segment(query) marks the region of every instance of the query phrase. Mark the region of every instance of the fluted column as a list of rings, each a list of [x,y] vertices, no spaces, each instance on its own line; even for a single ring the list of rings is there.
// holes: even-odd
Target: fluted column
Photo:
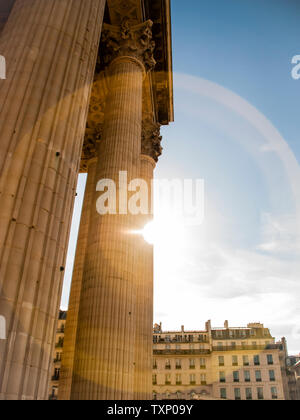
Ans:
[[[70,400],[73,373],[74,359],[79,307],[84,266],[90,221],[90,217],[93,200],[94,192],[96,189],[96,175],[97,159],[93,158],[88,163],[88,174],[82,212],[75,259],[72,280],[69,302],[66,326],[65,328],[64,343],[60,375],[59,390],[59,400]]]
[[[89,101],[102,25],[105,0],[17,0],[0,38],[0,50],[7,60],[7,79],[0,84],[0,299],[0,314],[5,316],[7,323],[7,341],[0,341],[0,399],[45,399],[47,395],[51,356],[58,313],[72,212]]]
[[[138,227],[138,216],[127,214],[115,214],[99,215],[96,210],[96,203],[100,194],[95,192],[92,211],[80,302],[73,380],[71,399],[80,399],[109,400],[118,399],[129,400],[134,398],[134,378],[136,353],[135,340],[137,317],[136,303],[138,279],[139,275],[137,239],[132,233]],[[152,57],[153,45],[151,38],[151,21],[131,28],[125,20],[121,28],[104,25],[103,43],[106,47],[106,58],[110,63],[108,70],[108,83],[109,91],[106,102],[103,136],[99,146],[96,180],[110,179],[114,181],[118,195],[120,191],[119,180],[120,170],[127,173],[128,182],[140,176],[140,164],[142,120],[142,89],[144,73],[153,67],[154,62]]]
[[[152,400],[152,370],[153,348],[153,268],[154,262],[153,249],[153,245],[146,242],[143,237],[140,237],[139,250],[139,258],[138,263],[140,267],[140,275],[138,281],[138,286],[137,299],[138,303],[137,308],[138,314],[137,319],[136,346],[139,350],[137,354],[136,362],[135,383],[134,390],[135,388],[136,399],[143,400]],[[142,138],[142,148],[140,173],[141,179],[147,183],[148,189],[149,215],[141,215],[139,219],[140,229],[142,229],[153,220],[153,186],[154,170],[162,150],[161,146],[160,125],[155,123],[149,116],[143,123]]]

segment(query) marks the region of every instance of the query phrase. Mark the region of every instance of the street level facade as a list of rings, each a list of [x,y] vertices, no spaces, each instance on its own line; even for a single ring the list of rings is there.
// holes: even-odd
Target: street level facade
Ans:
[[[119,172],[127,172],[128,181],[141,178],[150,186],[155,167],[162,152],[160,127],[173,121],[173,96],[170,0],[8,0],[0,3],[0,51],[6,62],[6,79],[0,82],[0,314],[6,322],[6,340],[0,340],[0,400],[46,400],[49,396],[50,371],[63,283],[69,237],[79,172],[88,174],[74,269],[60,378],[59,398],[65,400],[131,400],[152,398],[151,373],[153,310],[153,249],[140,236],[129,233],[142,229],[151,219],[151,214],[100,214],[95,207],[101,193],[97,189],[98,182],[104,179],[112,180],[118,188]]]

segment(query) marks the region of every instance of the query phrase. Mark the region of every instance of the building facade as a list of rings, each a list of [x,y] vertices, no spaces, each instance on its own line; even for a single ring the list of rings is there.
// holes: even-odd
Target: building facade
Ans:
[[[300,396],[291,384],[291,378],[295,378],[294,383],[299,387],[300,369],[299,362],[290,368],[287,355],[285,338],[276,343],[269,330],[261,324],[250,324],[245,328],[232,328],[226,322],[224,328],[211,328],[211,324],[208,320],[205,330],[187,331],[182,327],[180,331],[162,331],[162,325],[155,324],[153,332],[152,385],[152,399],[157,400],[224,400],[299,400]],[[61,356],[64,337],[65,312],[61,312],[57,330],[54,358],[51,370],[52,379],[49,390],[49,399],[57,399],[60,382]]]
[[[49,391],[49,400],[58,400],[58,393],[60,376],[62,357],[64,342],[65,331],[66,321],[67,312],[60,310],[56,333],[55,347],[53,351],[52,368],[52,373],[50,386]]]
[[[300,355],[296,356],[288,356],[287,361],[287,374],[289,391],[290,399],[293,400],[300,400]]]
[[[288,390],[285,386],[286,381],[285,370],[285,348],[283,343],[276,343],[269,330],[261,324],[250,324],[245,328],[231,328],[226,321],[223,328],[212,328],[209,320],[204,331],[185,331],[184,327],[179,331],[162,331],[161,326],[156,325],[153,337],[153,398],[158,400],[177,399],[218,399],[241,400],[280,400],[289,399]]]
[[[96,207],[102,190],[96,188],[103,179],[114,182],[118,198],[122,189],[119,175],[126,172],[128,183],[140,178],[150,187],[155,166],[162,151],[160,127],[173,121],[173,101],[170,0],[8,0],[0,3],[0,50],[6,61],[6,79],[0,81],[0,313],[6,320],[7,340],[0,340],[0,400],[42,400],[48,398],[49,375],[56,330],[77,181],[79,172],[88,174],[65,336],[65,349],[60,376],[60,399],[128,399],[151,398],[151,368],[153,312],[153,250],[142,238],[128,233],[140,229],[151,220],[150,205],[148,215],[120,211],[121,201],[117,199],[117,214],[104,213]],[[130,190],[127,197],[131,199],[135,190]]]

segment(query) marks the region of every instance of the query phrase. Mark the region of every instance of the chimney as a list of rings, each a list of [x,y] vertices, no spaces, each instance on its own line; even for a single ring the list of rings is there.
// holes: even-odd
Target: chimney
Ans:
[[[206,331],[208,331],[210,334],[211,330],[211,320],[207,321],[205,325]]]
[[[182,325],[181,328],[181,332],[185,333],[184,332],[184,325]]]
[[[227,319],[224,323],[224,327],[225,329],[229,329],[229,323]]]

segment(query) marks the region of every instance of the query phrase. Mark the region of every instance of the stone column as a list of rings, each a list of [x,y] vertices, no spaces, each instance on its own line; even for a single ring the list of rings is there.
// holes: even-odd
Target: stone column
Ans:
[[[152,400],[152,370],[153,348],[153,257],[153,245],[148,243],[141,236],[139,248],[140,254],[139,260],[140,274],[138,288],[138,308],[136,343],[136,348],[139,349],[136,360],[135,387],[136,399],[141,400]],[[142,140],[141,169],[141,179],[147,182],[149,195],[148,199],[149,205],[149,214],[140,216],[140,230],[153,220],[153,200],[152,187],[154,175],[154,170],[162,151],[161,145],[160,125],[156,123],[149,117],[143,121]]]
[[[82,283],[84,265],[87,245],[90,217],[94,193],[96,189],[96,178],[95,178],[97,163],[97,158],[93,158],[87,163],[88,167],[88,174],[82,212],[75,259],[67,317],[64,339],[64,344],[60,374],[59,393],[59,400],[70,400],[72,381],[76,338],[80,298]]]
[[[100,193],[95,192],[92,211],[80,302],[73,380],[71,399],[116,400],[129,400],[134,398],[134,378],[136,353],[135,340],[137,319],[136,300],[139,273],[137,239],[132,233],[138,226],[138,216],[120,213],[117,205],[117,214],[100,215],[96,210],[96,203]],[[99,146],[96,180],[110,179],[116,183],[117,197],[120,193],[119,172],[125,170],[129,181],[140,177],[140,165],[142,118],[142,90],[144,73],[155,65],[152,54],[154,48],[150,21],[131,28],[125,20],[122,27],[104,26],[103,43],[106,47],[106,58],[110,63],[108,70],[108,83],[109,91],[106,102],[103,136]]]
[[[17,0],[0,37],[0,50],[7,60],[7,80],[0,82],[0,291],[0,314],[5,316],[7,323],[7,341],[0,341],[0,399],[47,399],[50,363],[55,334],[72,212],[89,101],[102,25],[105,0]]]

